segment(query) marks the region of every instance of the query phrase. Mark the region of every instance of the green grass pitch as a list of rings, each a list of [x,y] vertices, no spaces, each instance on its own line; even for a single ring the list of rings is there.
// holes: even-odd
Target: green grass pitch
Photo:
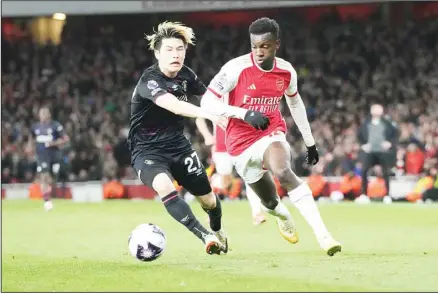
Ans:
[[[320,249],[309,227],[295,208],[289,207],[296,219],[300,235],[300,242],[295,245],[287,243],[279,234],[273,218],[269,217],[267,223],[259,227],[253,227],[250,217],[250,210],[247,202],[223,202],[224,224],[230,238],[230,247],[234,250],[227,255],[211,256],[204,252],[202,243],[168,215],[161,203],[153,201],[110,201],[93,204],[84,204],[67,201],[54,201],[54,211],[44,212],[41,201],[2,201],[2,291],[11,291],[222,291],[422,291],[438,290],[438,205],[395,204],[391,205],[375,204],[361,206],[353,204],[321,205],[320,211],[334,237],[343,244],[343,252],[331,258]],[[129,233],[136,225],[147,222],[156,223],[165,230],[167,237],[167,248],[162,257],[151,263],[142,263],[128,255],[127,242]],[[200,220],[205,223],[207,217],[195,202],[192,207]]]

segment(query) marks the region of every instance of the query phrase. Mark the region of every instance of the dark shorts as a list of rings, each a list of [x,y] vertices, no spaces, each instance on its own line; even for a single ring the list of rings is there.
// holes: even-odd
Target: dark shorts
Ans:
[[[40,173],[49,173],[52,175],[57,175],[59,172],[62,164],[62,160],[60,156],[58,155],[54,155],[52,156],[43,156],[37,157],[37,172]]]
[[[171,144],[158,147],[142,147],[136,146],[133,150],[132,154],[133,160],[133,166],[143,183],[152,189],[152,182],[156,175],[162,173],[166,173],[189,192],[195,196],[201,196],[209,193],[212,191],[209,180],[204,167],[201,162],[196,152],[188,140],[185,138],[176,141]]]

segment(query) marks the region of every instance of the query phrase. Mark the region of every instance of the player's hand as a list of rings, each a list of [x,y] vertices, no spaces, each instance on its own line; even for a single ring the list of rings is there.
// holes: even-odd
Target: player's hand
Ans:
[[[212,116],[210,119],[212,122],[213,123],[219,127],[223,130],[225,131],[227,127],[229,120],[228,122],[228,118],[220,116]]]
[[[319,161],[319,155],[318,151],[316,147],[316,145],[312,145],[314,146],[307,147],[306,160],[307,164],[312,165],[316,165]]]
[[[207,146],[211,146],[215,144],[215,140],[214,136],[210,135],[206,137],[204,137],[204,144]]]
[[[269,119],[260,112],[256,111],[248,110],[245,115],[244,120],[247,123],[259,130],[263,130],[267,129],[270,123]]]
[[[391,142],[387,141],[384,141],[382,144],[382,148],[385,150],[389,150],[392,146]]]
[[[45,145],[46,148],[52,147],[54,144],[54,142],[46,142]]]
[[[361,147],[363,151],[367,153],[370,152],[371,148],[371,145],[367,143],[367,144],[362,145]]]

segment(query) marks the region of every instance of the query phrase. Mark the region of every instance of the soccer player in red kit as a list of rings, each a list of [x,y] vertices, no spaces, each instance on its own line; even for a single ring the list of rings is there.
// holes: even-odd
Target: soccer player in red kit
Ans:
[[[321,247],[330,257],[341,250],[341,244],[334,239],[328,231],[321,217],[308,184],[302,181],[291,169],[290,147],[285,138],[286,124],[279,109],[280,102],[284,95],[288,106],[307,147],[307,164],[315,165],[320,159],[307,117],[306,110],[297,88],[297,75],[291,63],[275,56],[280,45],[278,24],[275,20],[264,17],[257,20],[250,25],[249,30],[252,52],[234,59],[225,64],[211,82],[201,101],[201,107],[213,114],[230,118],[226,132],[226,146],[238,173],[251,187],[260,198],[266,212],[276,217],[281,235],[291,243],[299,242],[294,221],[288,209],[279,199],[271,173],[278,178],[282,187],[286,189],[291,200],[311,227]]]

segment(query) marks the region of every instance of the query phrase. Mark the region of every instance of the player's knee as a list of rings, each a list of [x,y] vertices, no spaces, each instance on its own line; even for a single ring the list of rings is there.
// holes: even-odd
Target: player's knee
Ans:
[[[274,168],[273,173],[274,176],[279,180],[280,184],[284,185],[285,184],[289,184],[293,183],[294,177],[294,175],[290,167],[291,166],[282,166],[284,167]]]
[[[41,179],[42,183],[47,184],[51,184],[51,176],[47,173],[42,173],[41,175]]]
[[[233,178],[231,174],[226,174],[228,175],[223,175],[221,176],[223,187],[226,187],[230,185],[232,181]]]
[[[212,192],[209,193],[209,194],[197,197],[197,198],[201,205],[201,207],[208,210],[213,209],[216,207],[216,197],[214,193]]]
[[[166,173],[160,173],[156,175],[152,181],[152,187],[157,193],[160,197],[163,197],[175,191],[176,190],[174,185],[171,179]]]

